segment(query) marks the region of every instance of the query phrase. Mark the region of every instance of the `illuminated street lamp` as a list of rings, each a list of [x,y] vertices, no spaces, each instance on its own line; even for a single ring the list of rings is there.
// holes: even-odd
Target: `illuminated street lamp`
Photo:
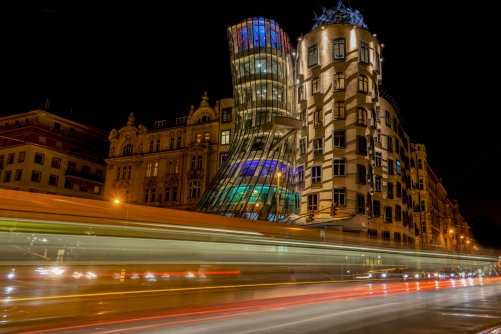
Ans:
[[[276,222],[279,223],[279,210],[280,194],[279,190],[280,186],[280,180],[281,174],[279,171],[277,174],[277,184],[276,201]]]
[[[128,207],[127,203],[125,203],[126,211],[126,219],[125,217],[126,227],[128,223]],[[122,202],[118,199],[115,199],[114,202],[115,204],[119,204]]]
[[[462,244],[464,236],[461,235],[460,237],[461,245],[461,252],[462,250]]]

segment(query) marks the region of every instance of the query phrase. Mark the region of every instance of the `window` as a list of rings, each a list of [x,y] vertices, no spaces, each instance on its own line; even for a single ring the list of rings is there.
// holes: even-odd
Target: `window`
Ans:
[[[359,75],[358,80],[358,89],[360,93],[364,93],[367,94],[368,92],[368,85],[369,87],[368,81],[368,77],[364,75]]]
[[[375,155],[375,166],[380,167],[382,167],[382,152],[376,152]]]
[[[300,112],[300,120],[302,120],[302,126],[304,127],[308,125],[308,122],[306,110],[304,110]]]
[[[202,169],[203,157],[204,156],[200,155],[198,156],[192,156],[192,170],[198,170]]]
[[[39,137],[38,142],[39,145],[44,146],[45,146],[46,140],[47,139],[43,137]]]
[[[390,231],[382,231],[382,240],[385,242],[389,242],[390,240]]]
[[[402,187],[400,182],[396,182],[396,196],[397,198],[401,198],[402,196]]]
[[[307,150],[307,137],[302,137],[304,138],[300,138],[299,145],[300,155],[306,154]]]
[[[100,194],[101,192],[101,185],[94,185],[93,192],[93,194]]]
[[[228,157],[228,153],[222,153],[220,156],[220,165],[224,164],[227,161]],[[169,169],[170,171],[170,167],[169,165]]]
[[[195,122],[199,124],[204,123],[210,122],[211,120],[210,116],[206,115],[204,115],[202,116]]]
[[[422,179],[420,179],[419,182],[419,189],[421,190],[425,190],[424,184],[424,180]]]
[[[367,175],[366,166],[362,165],[357,165],[357,183],[364,184],[366,184],[367,180],[366,179]]]
[[[384,222],[389,223],[393,222],[392,221],[392,207],[386,205],[385,210]]]
[[[321,137],[317,138],[313,138],[313,150],[314,156],[316,156],[322,154],[323,154],[323,138]]]
[[[362,136],[357,136],[357,153],[366,155],[367,153],[367,141],[366,137]]]
[[[75,173],[76,169],[76,163],[72,162],[68,162],[68,173],[72,174]]]
[[[150,202],[155,202],[156,200],[156,188],[152,188],[151,191],[151,195]]]
[[[333,89],[337,91],[338,90],[344,90],[346,82],[345,81],[345,73],[335,73],[333,79]]]
[[[315,110],[313,116],[314,126],[316,127],[323,126],[323,114],[322,110]]]
[[[129,143],[130,144],[126,144],[123,149],[123,156],[128,156],[132,155],[132,153],[133,145]]]
[[[177,193],[178,189],[177,191],[178,187],[177,186],[173,186],[172,189],[172,195],[171,199],[172,201],[176,201],[177,199]]]
[[[281,67],[279,62],[272,60],[271,63],[271,69],[272,73],[276,74],[281,75]]]
[[[316,45],[313,45],[308,48],[308,67],[318,65],[318,45],[314,44]]]
[[[400,244],[402,242],[401,239],[401,233],[397,232],[394,232],[394,242],[398,244]]]
[[[42,173],[38,171],[32,171],[31,180],[33,182],[38,182],[38,183],[40,182]]]
[[[81,181],[80,183],[79,190],[83,192],[87,192],[88,185],[87,182],[83,182]]]
[[[345,101],[337,101],[339,102],[334,102],[334,106],[333,115],[334,119],[343,119],[346,117],[345,110]]]
[[[380,122],[380,107],[378,106],[376,106],[376,118],[377,122]]]
[[[346,205],[346,189],[344,188],[333,188],[333,199],[332,201],[338,205]]]
[[[231,122],[232,116],[232,109],[230,108],[226,108],[222,110],[222,123],[227,123]]]
[[[396,173],[399,175],[401,175],[401,162],[398,160],[396,160]]]
[[[333,160],[333,176],[345,176],[346,174],[346,162],[344,159],[336,158],[334,159]]]
[[[22,177],[22,173],[23,171],[21,168],[20,170],[16,170],[15,178],[14,181],[20,181]]]
[[[321,81],[320,77],[316,77],[312,79],[312,95],[321,93]]]
[[[376,57],[375,63],[376,67],[376,69],[379,73],[381,70],[381,61],[380,56],[378,52],[375,53]]]
[[[49,178],[49,182],[48,184],[52,186],[57,186],[58,182],[58,176],[56,175],[50,175]]]
[[[197,143],[201,143],[202,134],[200,133],[196,133],[196,141]]]
[[[181,137],[179,136],[178,135],[177,140],[176,148],[179,149],[181,148]]]
[[[298,169],[298,181],[300,182],[304,182],[305,178],[305,171],[304,166],[299,166]]]
[[[51,167],[53,168],[60,169],[61,161],[61,159],[53,157],[52,160]]]
[[[373,216],[375,217],[379,217],[381,214],[380,205],[380,201],[374,200],[373,203]]]
[[[421,200],[420,207],[420,212],[426,212],[426,205],[424,199],[422,202]]]
[[[377,191],[381,192],[382,190],[382,177],[377,175],[375,175],[374,178],[375,187],[375,191]]]
[[[369,64],[370,61],[369,56],[369,46],[368,44],[364,42],[360,42],[360,62],[363,63]]]
[[[418,159],[418,169],[423,169],[423,163],[422,159]]]
[[[367,126],[367,110],[364,108],[358,108],[357,123],[358,125],[362,125]]]
[[[157,139],[156,144],[156,150],[157,152],[160,151],[160,139]]]
[[[73,179],[67,178],[66,177],[64,188],[71,189],[73,189]]]
[[[387,149],[389,152],[393,152],[393,138],[389,136],[387,136]]]
[[[345,147],[346,145],[345,131],[343,130],[338,130],[333,132],[333,147]]]
[[[391,198],[390,199],[394,198],[394,188],[393,183],[389,182],[387,184],[387,198]]]
[[[387,126],[391,126],[391,119],[390,112],[386,110],[385,111],[385,123]]]
[[[19,152],[18,160],[19,164],[20,162],[24,162],[25,160],[26,155],[26,151],[21,151],[23,152]]]
[[[103,178],[103,170],[97,169],[96,168],[96,172],[95,174],[96,180],[102,180]]]
[[[13,164],[14,162],[15,157],[15,153],[10,153],[8,156],[7,160],[7,164]]]
[[[381,129],[377,129],[376,141],[377,143],[381,143],[382,141],[382,136]]]
[[[298,102],[304,101],[305,99],[305,97],[304,86],[302,85],[298,87]]]
[[[11,171],[6,171],[4,175],[4,182],[10,182],[11,176]]]
[[[340,38],[338,39],[334,39],[333,42],[333,60],[345,60],[345,40],[344,38]]]
[[[221,132],[221,145],[226,145],[230,144],[230,130],[226,130]]]
[[[388,159],[388,167],[387,165],[388,174],[392,175],[394,174],[394,170],[393,161],[392,159]]]
[[[396,133],[397,131],[397,121],[396,117],[393,116],[393,129]]]
[[[191,181],[189,186],[190,190],[190,198],[199,198],[200,196],[200,181]]]
[[[166,126],[167,124],[167,120],[162,120],[158,121],[155,121],[154,127],[157,128],[161,128]]]
[[[365,196],[361,194],[357,194],[357,198],[356,196],[357,202],[357,213],[365,214]]]
[[[322,182],[322,171],[321,166],[312,166],[311,171],[312,179],[312,183]]]
[[[170,148],[169,146],[170,150],[172,150],[174,149],[174,137],[171,137],[170,140]]]
[[[150,177],[151,175],[152,168],[152,164],[150,163],[147,164],[146,173],[146,177]]]
[[[70,150],[70,152],[74,153],[78,152],[77,151],[76,147],[71,147]]]
[[[42,164],[43,166],[44,160],[44,155],[39,153],[35,153],[34,163],[38,164]]]
[[[148,202],[150,197],[150,189],[145,189],[144,198],[144,202]]]
[[[400,206],[398,205],[396,205],[395,208],[395,220],[397,221],[401,221],[402,219],[402,211]]]
[[[318,202],[318,194],[308,194],[307,196],[308,212],[317,211],[319,203]]]
[[[155,162],[153,166],[153,176],[156,177],[158,176],[158,172],[159,162]]]

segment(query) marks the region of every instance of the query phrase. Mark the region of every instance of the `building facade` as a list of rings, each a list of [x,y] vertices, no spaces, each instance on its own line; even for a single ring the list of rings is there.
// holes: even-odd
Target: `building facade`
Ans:
[[[130,114],[127,125],[118,130],[114,129],[109,133],[110,148],[107,160],[107,178],[104,195],[105,200],[120,200],[124,202],[152,206],[166,207],[187,210],[193,210],[218,168],[227,158],[231,142],[234,136],[235,115],[233,99],[224,99],[216,101],[214,106],[209,105],[207,93],[205,92],[200,105],[196,110],[192,105],[188,116],[176,119],[176,126],[167,127],[167,120],[157,120],[152,131],[142,125],[135,126],[134,114]]]
[[[107,153],[107,132],[103,130],[63,118],[43,110],[34,110],[27,112],[0,118],[0,141],[2,145],[0,149],[0,187],[6,189],[45,193],[94,199],[102,199],[106,169],[104,159]]]

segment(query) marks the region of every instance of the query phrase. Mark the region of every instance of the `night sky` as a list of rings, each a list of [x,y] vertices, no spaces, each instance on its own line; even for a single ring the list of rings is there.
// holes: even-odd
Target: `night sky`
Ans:
[[[9,28],[3,31],[2,102],[0,106],[0,116],[44,107],[47,97],[51,100],[51,112],[69,118],[82,122],[110,130],[124,126],[131,111],[135,113],[136,123],[152,128],[153,120],[166,119],[172,125],[177,117],[187,115],[191,104],[198,106],[204,91],[208,92],[211,105],[218,99],[232,96],[231,76],[225,28],[251,16],[263,16],[276,19],[293,40],[312,29],[314,13],[322,14],[318,2],[306,2],[301,6],[289,1],[267,1],[246,9],[252,2],[235,3],[231,8],[214,2],[188,2],[176,9],[158,5],[131,6],[127,4],[95,6],[69,4],[57,7],[10,8]],[[362,10],[369,29],[384,44],[383,83],[381,88],[395,99],[407,122],[404,127],[413,142],[426,144],[429,164],[447,189],[449,198],[459,200],[461,211],[471,226],[476,238],[486,247],[501,248],[501,162],[500,107],[495,100],[501,93],[499,74],[499,20],[501,6],[485,0],[466,2],[432,1],[408,2],[352,0],[346,5]],[[321,1],[322,7],[331,8],[337,4],[337,0]]]

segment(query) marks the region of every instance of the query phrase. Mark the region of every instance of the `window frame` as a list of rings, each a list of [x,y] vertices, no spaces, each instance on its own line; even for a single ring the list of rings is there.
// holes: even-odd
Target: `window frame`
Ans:
[[[311,79],[311,87],[312,95],[317,95],[322,93],[322,85],[321,76],[317,76]]]
[[[319,64],[319,59],[318,44],[316,43],[317,44],[310,45],[307,50],[308,54],[308,59],[307,57],[308,63],[308,67],[312,67],[320,65]],[[314,55],[313,53],[314,51]]]
[[[334,130],[333,133],[333,148],[345,148],[346,146],[346,130]]]
[[[365,195],[358,193],[356,195],[356,213],[363,214],[367,213],[366,212],[366,210]]]
[[[358,77],[358,93],[367,94],[369,93],[369,77],[363,74],[359,74]]]
[[[44,163],[44,154],[39,153],[35,153],[34,162],[36,164],[43,165]],[[39,161],[37,161],[37,157],[38,158],[39,158],[38,160],[41,160]]]
[[[344,101],[335,101],[333,104],[333,119],[336,120],[346,119],[346,102]]]
[[[344,38],[337,38],[332,40],[332,60],[335,61],[345,61],[346,59],[346,39]]]
[[[324,152],[324,138],[322,137],[317,137],[313,138],[313,155],[316,156],[322,155]]]
[[[49,176],[48,185],[51,186],[57,186],[58,184],[58,180],[59,176],[58,175],[50,174]],[[52,180],[56,180],[55,181],[51,183]]]
[[[42,172],[40,171],[32,170],[32,172],[30,180],[32,182],[40,183],[41,182]]]
[[[359,63],[368,64],[366,65],[370,64],[370,51],[369,44],[365,42],[361,41],[360,42],[359,61]]]
[[[367,184],[367,168],[366,166],[361,164],[357,164],[357,176],[356,183],[359,184],[363,184],[363,185]]]
[[[222,130],[221,133],[221,145],[229,145],[230,143],[231,130]]]
[[[342,91],[346,90],[346,77],[345,72],[337,72],[333,74],[333,90],[336,91]]]
[[[346,204],[346,188],[344,187],[333,187],[332,190],[332,202],[338,203],[336,204],[339,206],[345,206]]]
[[[314,165],[312,166],[311,167],[311,182],[312,184],[317,183],[321,183],[322,181],[322,166],[320,165]]]
[[[311,193],[307,194],[307,211],[309,212],[313,212],[318,211],[319,205],[319,197],[320,197],[318,193]]]
[[[333,158],[332,161],[332,176],[335,177],[346,177],[346,170],[347,168],[346,163],[346,159],[342,158]]]

